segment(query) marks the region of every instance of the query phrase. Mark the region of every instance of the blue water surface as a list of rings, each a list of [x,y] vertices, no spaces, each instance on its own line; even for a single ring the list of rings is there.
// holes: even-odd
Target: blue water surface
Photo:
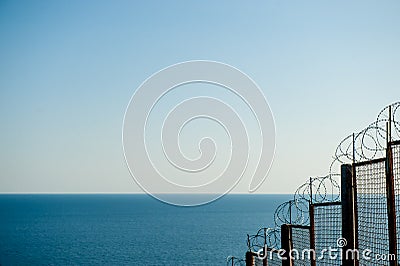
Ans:
[[[147,195],[109,195],[0,195],[0,265],[149,265],[226,265],[226,257],[232,255],[243,257],[246,250],[246,233],[254,234],[261,227],[273,226],[273,212],[280,203],[289,199],[291,195],[227,195],[213,203],[197,207],[176,207],[158,201]]]

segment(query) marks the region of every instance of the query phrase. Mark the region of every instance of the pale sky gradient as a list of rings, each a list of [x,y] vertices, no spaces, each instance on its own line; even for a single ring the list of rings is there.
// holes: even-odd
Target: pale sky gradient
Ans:
[[[261,1],[249,3],[233,1],[2,1],[0,6],[0,192],[142,192],[129,175],[122,152],[121,130],[124,111],[134,90],[153,73],[172,64],[195,59],[219,61],[235,66],[246,73],[263,89],[275,117],[277,138],[276,157],[269,176],[258,193],[291,193],[310,176],[326,174],[335,148],[341,139],[373,121],[382,107],[400,99],[400,1]],[[247,192],[248,181],[243,180],[233,192]]]

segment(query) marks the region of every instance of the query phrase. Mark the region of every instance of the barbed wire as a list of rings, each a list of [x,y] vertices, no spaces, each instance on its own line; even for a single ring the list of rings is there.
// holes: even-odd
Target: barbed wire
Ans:
[[[299,186],[295,192],[293,199],[282,203],[276,209],[274,213],[274,228],[262,228],[254,235],[247,235],[247,244],[249,251],[257,251],[265,245],[268,247],[278,249],[280,248],[280,228],[281,224],[309,225],[310,220],[309,215],[309,205],[312,203],[335,202],[340,200],[340,185],[338,180],[340,177],[340,165],[348,163],[366,161],[384,157],[388,140],[387,131],[387,124],[390,123],[391,128],[389,140],[400,140],[400,102],[396,102],[387,106],[380,111],[375,121],[364,129],[356,133],[350,135],[343,139],[336,148],[332,163],[329,168],[329,175],[317,177],[312,177],[306,182]]]
[[[274,216],[275,227],[279,227],[283,224],[293,224],[304,225],[309,222],[308,211],[309,202],[303,200],[293,199],[295,200],[290,200],[283,203],[278,206],[275,211]]]
[[[378,127],[378,121],[380,121],[380,127],[386,128],[385,127],[386,123],[382,125],[382,122],[388,122],[389,120],[392,122],[392,126],[393,126],[391,129],[392,137],[394,137],[394,139],[400,139],[400,102],[396,102],[389,105],[387,106],[383,109],[381,111],[378,115],[376,122],[376,123]],[[389,108],[391,108],[391,115],[390,120],[388,115],[388,113],[389,115]]]
[[[336,179],[340,178],[338,174],[329,174],[325,176],[315,177],[311,177],[309,181],[304,183],[298,187],[294,194],[294,200],[301,201],[305,201],[311,203],[317,203],[337,201],[340,197],[340,187],[339,183]]]
[[[265,246],[269,248],[279,249],[281,243],[279,242],[281,241],[280,236],[280,229],[278,228],[260,228],[256,234],[252,235],[247,235],[247,242],[248,250],[251,251],[256,252],[263,248]]]
[[[384,157],[385,155],[387,139],[387,131],[386,126],[389,121],[391,127],[391,140],[396,139],[400,139],[400,101],[387,106],[380,111],[375,121],[364,129],[343,139],[336,148],[334,157],[329,169],[329,174],[325,176],[315,177],[311,177],[309,181],[304,183],[298,187],[294,194],[294,198],[278,206],[274,214],[274,219],[275,227],[279,227],[282,224],[286,224],[309,225],[309,204],[313,203],[332,202],[340,200],[340,187],[339,180],[340,176],[339,169],[341,164],[369,160]]]
[[[274,221],[276,228],[283,224],[288,224],[309,225],[309,204],[313,203],[332,202],[340,200],[340,185],[338,180],[340,177],[339,169],[341,164],[374,159],[384,157],[385,153],[387,138],[387,132],[386,125],[389,121],[391,125],[391,139],[400,139],[400,101],[387,106],[380,111],[375,121],[367,127],[359,132],[348,136],[341,141],[337,147],[330,166],[328,175],[319,177],[311,177],[309,181],[304,183],[298,187],[294,194],[294,199],[283,203],[276,208],[274,215]]]
[[[340,186],[336,179],[339,175],[328,175],[326,176],[310,178],[309,182],[304,183],[295,190],[293,201],[292,199],[279,205],[275,211],[274,218],[276,228],[282,224],[309,225],[309,204],[313,203],[332,202],[340,200]]]
[[[348,163],[366,161],[384,157],[387,140],[387,130],[386,126],[388,122],[390,122],[391,128],[391,139],[400,139],[400,101],[387,106],[380,111],[375,121],[364,129],[356,133],[349,135],[340,142],[336,149],[330,169],[331,174],[337,172],[334,168],[338,169],[338,165]]]

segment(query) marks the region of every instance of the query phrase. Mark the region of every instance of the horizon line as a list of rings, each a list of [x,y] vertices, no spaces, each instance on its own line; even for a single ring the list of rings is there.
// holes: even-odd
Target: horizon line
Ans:
[[[53,195],[61,194],[59,195],[66,194],[71,194],[71,195],[75,194],[79,195],[80,194],[84,195],[85,194],[107,194],[114,195],[112,194],[131,195],[147,195],[151,196],[153,195],[143,192],[0,192],[0,195],[34,195],[36,194],[49,195],[55,194]],[[292,195],[295,193],[286,193],[288,192],[282,193],[273,192],[271,193],[259,193],[234,192],[230,193],[227,193],[222,196],[229,195]],[[198,195],[219,194],[217,193],[152,193],[155,195],[165,194],[178,195]]]

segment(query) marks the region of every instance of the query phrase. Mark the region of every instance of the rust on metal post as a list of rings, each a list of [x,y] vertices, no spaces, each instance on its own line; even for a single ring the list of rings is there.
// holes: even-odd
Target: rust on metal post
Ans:
[[[354,249],[358,249],[358,216],[357,195],[357,185],[356,174],[357,176],[356,169],[356,138],[354,132],[353,134],[353,163],[351,167],[351,179],[353,195],[353,217],[354,215],[353,221],[354,243],[353,241]],[[353,258],[354,264],[356,266],[357,266],[361,263],[360,262],[358,258]]]
[[[285,252],[282,257],[282,266],[290,266],[292,265],[291,260],[289,254],[290,253],[292,244],[291,243],[291,230],[289,225],[287,224],[282,224],[281,227],[281,246],[282,248]]]
[[[354,216],[354,235],[353,233],[354,239],[354,248],[358,250],[358,212],[357,193],[357,189],[356,174],[357,176],[356,169],[356,165],[353,161],[352,168],[352,177],[351,175],[352,183],[353,200]],[[358,258],[355,258],[354,261],[354,265],[357,266],[359,265],[359,261]]]
[[[246,266],[253,266],[254,264],[254,260],[253,253],[251,251],[247,251],[245,256],[245,260]]]
[[[393,162],[392,149],[390,143],[391,139],[390,138],[390,119],[387,125],[387,138],[386,161],[385,165],[386,175],[386,183],[387,203],[388,223],[389,245],[389,253],[394,255],[394,260],[390,261],[390,265],[393,266],[397,265],[397,246],[396,213],[395,198],[394,185]],[[391,108],[389,108],[389,116],[391,112]]]
[[[391,133],[392,117],[392,109],[390,104],[389,109],[389,123],[387,131],[388,132],[388,136],[387,143],[390,143],[392,139],[391,137]]]
[[[315,231],[314,212],[314,206],[315,205],[311,204],[309,206],[310,225],[310,249],[314,251],[316,250],[315,245]],[[311,258],[311,266],[315,266],[316,264],[315,252],[311,253],[313,254]]]
[[[352,170],[352,166],[348,164],[343,164],[345,165],[341,165],[341,194],[342,216],[342,237],[347,240],[347,245],[344,246],[342,250],[343,251],[342,264],[344,266],[354,266],[354,259],[346,257],[347,250],[355,250],[355,239],[354,235],[355,233],[354,200],[353,185]]]

